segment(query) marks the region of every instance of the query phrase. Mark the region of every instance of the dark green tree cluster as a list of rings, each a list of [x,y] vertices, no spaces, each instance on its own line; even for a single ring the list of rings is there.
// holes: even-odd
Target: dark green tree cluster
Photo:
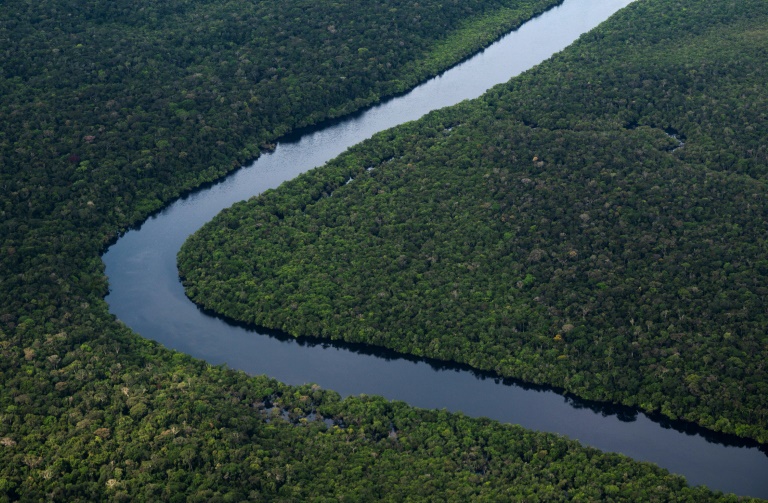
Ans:
[[[620,455],[603,453],[552,434],[533,433],[520,427],[438,411],[426,411],[374,397],[341,398],[316,386],[289,387],[269,379],[212,367],[128,336],[132,340],[121,349],[102,340],[71,349],[59,359],[37,360],[33,352],[44,347],[21,350],[4,345],[2,357],[26,360],[24,371],[9,376],[4,385],[26,391],[3,408],[0,438],[0,499],[32,501],[403,501],[407,500],[480,501],[520,500],[531,501],[740,501],[737,497],[714,494],[702,487],[689,488],[682,479],[648,463],[639,463]]]
[[[162,203],[203,182],[210,181],[256,157],[263,147],[290,130],[349,112],[410,87],[454,63],[534,15],[555,4],[558,0],[507,0],[455,2],[398,2],[378,1],[320,3],[302,0],[285,2],[177,1],[160,4],[149,1],[86,2],[75,7],[65,0],[47,0],[33,3],[11,0],[0,14],[0,121],[3,125],[0,148],[6,218],[40,218],[51,215],[89,227],[108,219],[112,236],[114,227],[138,222]]]
[[[405,353],[461,362],[505,376],[558,386],[581,397],[630,405],[764,442],[768,441],[768,257],[766,185],[768,178],[768,5],[764,1],[727,2],[654,0],[635,3],[547,63],[476,100],[379,135],[329,164],[260,197],[224,212],[186,243],[178,259],[190,298],[231,318],[301,334],[379,345]]]
[[[311,387],[293,387],[204,364],[141,339],[111,317],[102,298],[107,288],[98,254],[116,234],[182,192],[233,169],[285,131],[354,109],[381,96],[399,91],[448,66],[554,1],[372,2],[318,2],[128,1],[8,0],[0,8],[0,501],[229,501],[258,500],[551,499],[735,500],[697,488],[655,467],[589,449],[557,437],[442,412],[426,412],[372,398],[339,399],[338,395]]]

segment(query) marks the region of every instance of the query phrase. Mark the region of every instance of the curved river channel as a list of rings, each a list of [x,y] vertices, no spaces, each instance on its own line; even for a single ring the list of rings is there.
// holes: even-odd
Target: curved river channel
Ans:
[[[222,364],[254,374],[266,374],[289,384],[315,383],[344,395],[375,394],[423,408],[444,408],[474,416],[484,416],[538,430],[562,434],[603,450],[622,453],[638,460],[650,461],[686,477],[693,486],[701,484],[726,492],[768,498],[768,456],[755,445],[682,424],[651,418],[632,409],[585,402],[559,393],[555,390],[506,381],[462,367],[403,356],[372,348],[292,338],[270,332],[234,325],[201,311],[185,297],[176,269],[176,255],[186,238],[226,207],[260,193],[325,162],[374,133],[417,118],[432,110],[473,98],[550,57],[633,0],[566,0],[563,4],[534,19],[480,53],[408,93],[348,117],[297,133],[280,141],[273,152],[211,186],[207,186],[175,202],[118,240],[103,256],[112,291],[107,297],[111,312],[140,335],[214,364]]]

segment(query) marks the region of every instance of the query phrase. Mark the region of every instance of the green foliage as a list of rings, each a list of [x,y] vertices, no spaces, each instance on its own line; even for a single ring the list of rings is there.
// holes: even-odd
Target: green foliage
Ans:
[[[762,1],[724,2],[649,0],[633,5],[547,63],[476,100],[378,135],[327,165],[260,197],[224,212],[186,243],[178,258],[188,295],[198,303],[233,318],[289,332],[384,346],[405,353],[457,361],[531,382],[553,384],[586,398],[624,403],[764,442],[768,441],[768,288],[766,183],[768,179],[768,66],[768,4]]]
[[[313,386],[289,387],[262,377],[253,378],[159,351],[152,355],[153,369],[137,368],[124,358],[125,366],[102,376],[88,375],[88,382],[71,400],[61,391],[46,399],[48,416],[31,412],[22,420],[6,414],[2,424],[3,473],[0,490],[12,499],[37,500],[179,500],[224,501],[289,499],[294,500],[419,500],[439,498],[456,501],[505,499],[594,501],[609,496],[618,500],[737,501],[699,488],[687,488],[684,480],[648,463],[638,463],[620,455],[605,454],[554,435],[535,433],[517,427],[440,411],[426,411],[372,397],[340,399],[337,394]],[[53,373],[52,379],[84,379],[75,361]],[[141,419],[125,413],[132,403],[146,403],[150,412]]]
[[[550,1],[374,2],[236,2],[199,0],[80,2],[7,0],[0,11],[0,381],[0,501],[180,501],[426,499],[598,498],[610,493],[617,498],[701,500],[722,498],[650,465],[598,452],[559,438],[443,412],[427,412],[373,398],[339,399],[338,395],[309,386],[293,387],[208,365],[140,338],[112,319],[102,299],[108,289],[98,254],[120,230],[139,221],[181,192],[218,177],[259,153],[261,147],[290,129],[349,111],[405,88],[454,62],[554,2]]]

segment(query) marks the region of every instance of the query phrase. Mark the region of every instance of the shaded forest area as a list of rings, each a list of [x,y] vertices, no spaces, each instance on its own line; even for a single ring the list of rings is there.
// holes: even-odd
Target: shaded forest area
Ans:
[[[111,317],[103,300],[107,286],[99,253],[120,232],[188,189],[215,179],[253,157],[279,135],[298,126],[343,113],[405,88],[453,63],[554,2],[548,1],[310,3],[306,2],[144,1],[78,2],[47,0],[32,3],[8,0],[0,11],[0,444],[0,501],[112,501],[374,500],[433,499],[629,499],[699,501],[733,498],[686,486],[683,479],[651,465],[584,448],[571,441],[510,426],[363,397],[340,400],[337,394],[310,386],[294,387],[209,365],[140,338]]]
[[[330,163],[258,198],[225,211],[186,243],[178,259],[189,297],[201,305],[232,318],[288,332],[379,345],[405,353],[455,361],[529,382],[551,384],[585,398],[622,403],[763,442],[768,441],[768,285],[766,184],[768,176],[768,4],[762,1],[722,2],[653,0],[633,4],[554,58],[480,98],[383,133]]]

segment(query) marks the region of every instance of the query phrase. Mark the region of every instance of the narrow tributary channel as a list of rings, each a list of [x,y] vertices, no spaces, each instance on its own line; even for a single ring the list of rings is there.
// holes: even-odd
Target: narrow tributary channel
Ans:
[[[405,357],[377,349],[290,338],[261,330],[239,327],[202,312],[185,297],[176,269],[176,255],[185,239],[225,207],[260,193],[323,163],[377,132],[417,118],[430,111],[473,98],[550,57],[634,0],[566,0],[563,4],[534,19],[474,57],[406,94],[340,120],[280,140],[275,150],[219,182],[176,201],[138,228],[125,234],[103,256],[111,289],[107,299],[111,312],[140,335],[214,364],[222,364],[254,374],[265,374],[290,384],[316,383],[345,395],[367,393],[404,401],[416,407],[446,409],[517,424],[536,430],[559,433],[604,450],[623,453],[636,459],[650,461],[686,477],[691,484],[734,493],[768,498],[768,456],[754,445],[680,424],[654,420],[632,409],[592,404],[566,397],[553,390],[507,382],[460,367]]]

